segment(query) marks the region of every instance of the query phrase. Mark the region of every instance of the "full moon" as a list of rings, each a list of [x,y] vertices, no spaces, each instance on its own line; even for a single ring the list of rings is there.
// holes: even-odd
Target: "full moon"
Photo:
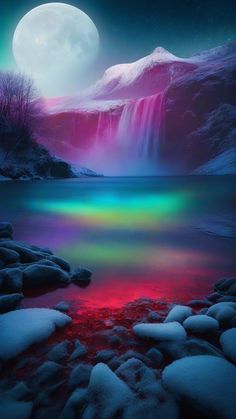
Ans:
[[[95,25],[88,15],[76,7],[62,3],[48,3],[39,6],[28,12],[19,22],[14,33],[12,45],[14,58],[20,70],[31,76],[44,94],[63,94],[70,93],[84,76],[94,60],[98,52],[99,46],[99,35]]]

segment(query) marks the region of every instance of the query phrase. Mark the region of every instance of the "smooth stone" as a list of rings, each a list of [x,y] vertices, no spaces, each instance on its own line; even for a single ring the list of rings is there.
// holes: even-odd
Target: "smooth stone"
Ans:
[[[229,329],[221,334],[220,339],[221,346],[224,353],[229,359],[235,363],[236,363],[236,327]]]
[[[0,294],[0,314],[6,313],[16,309],[17,308],[18,308],[23,297],[23,295],[22,294],[14,293],[12,294]]]
[[[236,303],[232,302],[220,302],[215,304],[208,309],[206,314],[214,318],[220,322],[220,325],[225,326],[230,325],[231,320],[236,316]]]
[[[145,355],[153,362],[156,367],[159,367],[162,363],[164,359],[162,352],[158,349],[153,347],[147,351]]]
[[[59,268],[51,266],[42,265],[38,264],[34,264],[26,268],[23,273],[23,283],[26,288],[31,288],[44,285],[48,285],[58,283],[66,284],[70,282],[69,274]]]
[[[177,322],[170,322],[168,323],[160,323],[154,324],[156,323],[148,324],[149,323],[138,324],[133,327],[134,334],[140,338],[144,338],[153,339],[157,341],[181,341],[186,339],[187,335],[185,330],[181,324]]]
[[[22,292],[23,282],[23,276],[22,271],[18,268],[7,268],[0,271],[0,281],[2,289],[7,293],[20,293]]]
[[[196,338],[192,338],[184,341],[175,343],[169,342],[162,342],[158,344],[159,348],[166,357],[172,359],[170,360],[175,360],[195,355],[209,355],[222,357],[223,355],[221,351],[216,347],[212,344],[202,339]]]
[[[42,365],[38,367],[32,376],[30,380],[30,386],[33,390],[34,391],[38,391],[39,388],[44,388],[52,385],[56,383],[61,379],[63,372],[63,367],[60,365],[52,361],[47,361],[42,364]]]
[[[102,362],[107,363],[113,359],[116,355],[117,357],[118,351],[114,350],[101,350],[96,354],[95,359],[98,362]]]
[[[232,296],[236,296],[236,277],[232,277],[230,278],[223,278],[216,282],[215,285],[215,290],[226,295]]]
[[[176,305],[170,310],[165,320],[164,321],[165,323],[170,322],[176,321],[177,322],[182,323],[187,317],[191,316],[193,312],[191,307],[190,307],[183,305]]]
[[[19,261],[20,260],[20,256],[19,255],[16,251],[2,247],[0,247],[0,258],[6,265],[9,264],[15,263]]]
[[[65,361],[68,355],[69,341],[67,340],[64,341],[57,344],[48,352],[47,357],[50,360],[59,363]]]
[[[184,328],[189,332],[193,333],[202,334],[211,333],[215,333],[219,328],[219,322],[215,319],[206,315],[195,315],[187,318],[183,323]]]
[[[80,386],[83,387],[87,386],[89,382],[92,366],[88,364],[80,364],[72,370],[69,380],[69,386],[72,390],[73,389]]]
[[[70,311],[69,310],[71,306],[69,302],[65,301],[62,301],[60,302],[54,306],[54,310],[55,309],[59,311],[64,312]]]
[[[20,242],[11,241],[7,241],[1,242],[1,247],[2,247],[13,250],[18,253],[20,257],[20,261],[23,263],[28,263],[38,261],[38,260],[43,258],[43,255],[36,251],[31,250],[26,244],[18,243]]]
[[[234,365],[222,358],[211,356],[194,356],[181,359],[174,362],[165,368],[162,375],[162,380],[163,386],[179,400],[186,400],[189,406],[196,415],[196,409],[199,414],[205,414],[213,418],[235,419],[236,403],[236,368]],[[190,411],[189,417],[192,416]]]
[[[71,355],[69,359],[69,361],[73,361],[80,357],[82,357],[86,355],[87,354],[87,350],[86,346],[81,343],[79,339],[78,338],[75,342],[75,348]]]
[[[71,281],[77,285],[78,285],[81,287],[85,287],[89,285],[91,281],[91,277],[92,273],[89,270],[82,268],[74,271],[71,276]]]
[[[20,401],[24,400],[28,400],[32,398],[32,393],[27,385],[22,381],[17,383],[16,384],[9,392],[10,395],[16,400]]]
[[[50,255],[50,260],[56,264],[62,269],[67,272],[70,272],[70,267],[69,263],[62,258],[54,255],[52,255],[51,257]]]

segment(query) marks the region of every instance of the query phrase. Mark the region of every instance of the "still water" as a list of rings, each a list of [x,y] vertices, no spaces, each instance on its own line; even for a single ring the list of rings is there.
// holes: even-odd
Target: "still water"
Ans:
[[[56,253],[70,262],[73,267],[88,267],[93,273],[91,285],[83,289],[74,285],[49,292],[45,295],[24,299],[24,306],[47,306],[49,300],[52,305],[63,299],[93,307],[119,307],[128,302],[141,297],[149,297],[166,301],[185,302],[192,298],[200,298],[210,291],[213,283],[222,276],[236,275],[236,179],[232,177],[193,177],[183,178],[159,177],[121,178],[93,178],[70,180],[48,181],[4,182],[0,183],[0,220],[9,221],[14,225],[15,239],[50,248]]]

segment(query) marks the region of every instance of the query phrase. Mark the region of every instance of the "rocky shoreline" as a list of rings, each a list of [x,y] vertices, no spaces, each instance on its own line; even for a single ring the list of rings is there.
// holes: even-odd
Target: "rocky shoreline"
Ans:
[[[19,308],[28,290],[37,290],[44,286],[57,287],[67,286],[72,282],[80,286],[87,286],[91,279],[91,272],[82,268],[72,271],[68,262],[54,255],[49,249],[30,245],[13,240],[13,227],[8,223],[0,223],[0,363],[1,367],[0,392],[0,419],[120,419],[141,419],[144,415],[148,419],[198,419],[235,419],[236,401],[236,278],[225,278],[216,282],[214,291],[203,300],[193,300],[186,304],[169,304],[157,300],[141,299],[130,303],[120,309],[79,309],[71,306],[70,302],[62,301],[54,307],[42,308]]]

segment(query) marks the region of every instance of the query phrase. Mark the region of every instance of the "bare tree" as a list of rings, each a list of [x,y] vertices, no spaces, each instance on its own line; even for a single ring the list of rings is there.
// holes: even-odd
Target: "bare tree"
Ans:
[[[3,164],[7,159],[13,150],[14,152],[20,144],[29,142],[35,140],[35,133],[40,123],[43,113],[43,103],[31,79],[21,74],[17,74],[10,72],[0,72],[0,128],[4,126],[3,132],[2,136],[0,131],[0,140],[6,152],[2,162]]]

